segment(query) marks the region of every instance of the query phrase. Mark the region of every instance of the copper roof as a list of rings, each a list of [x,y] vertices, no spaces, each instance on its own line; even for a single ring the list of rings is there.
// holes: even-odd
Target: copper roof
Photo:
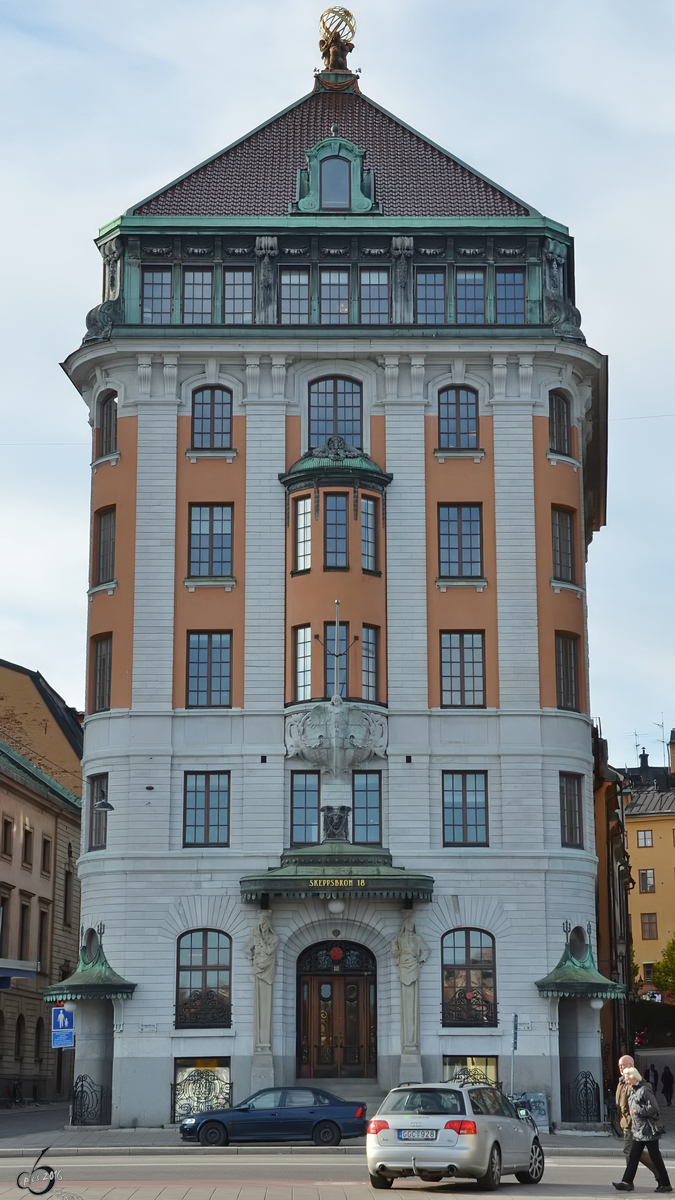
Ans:
[[[625,812],[627,818],[643,817],[649,815],[675,815],[675,791],[659,791],[655,787],[634,792]]]
[[[337,124],[340,134],[365,151],[364,167],[374,169],[376,196],[385,216],[416,217],[526,217],[533,211],[410,128],[361,94],[315,91],[130,211],[135,215],[174,216],[287,216],[289,203],[296,198],[297,169],[306,167],[305,151],[331,135],[331,126]]]

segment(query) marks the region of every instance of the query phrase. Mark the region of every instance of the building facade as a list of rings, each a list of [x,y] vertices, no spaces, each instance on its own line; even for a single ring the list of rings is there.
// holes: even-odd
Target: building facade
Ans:
[[[82,971],[74,983],[78,1053],[86,1056],[89,1037],[104,1047],[100,1081],[112,1086],[113,1122],[166,1123],[185,1080],[204,1070],[239,1100],[259,1086],[311,1079],[382,1091],[401,1080],[450,1078],[458,1067],[476,1067],[508,1084],[514,1012],[519,1018],[515,1088],[547,1092],[555,1121],[580,1070],[602,1077],[598,1008],[614,985],[587,976],[595,943],[595,856],[584,563],[587,544],[604,521],[606,450],[606,360],[586,344],[574,300],[573,243],[567,229],[487,180],[361,94],[343,42],[302,100],[105,227],[98,238],[104,266],[103,302],[88,315],[86,337],[64,366],[88,405],[93,435],[91,579],[82,854],[83,929],[104,926],[107,963],[124,977],[89,1019]],[[565,945],[577,982],[549,978]]]
[[[630,893],[629,904],[633,950],[643,992],[653,992],[652,966],[659,962],[667,944],[675,935],[675,789],[662,790],[655,784],[647,788],[634,788],[626,812],[626,830],[632,873],[636,886]]]

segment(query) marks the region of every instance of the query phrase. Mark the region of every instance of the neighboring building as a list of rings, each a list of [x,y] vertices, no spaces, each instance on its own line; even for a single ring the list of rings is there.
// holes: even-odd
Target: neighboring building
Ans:
[[[652,966],[659,961],[668,941],[675,935],[675,790],[660,791],[655,787],[633,791],[626,813],[626,826],[631,869],[636,886],[629,896],[629,906],[634,954],[643,984],[642,992],[652,991]]]
[[[94,1063],[93,1047],[108,1045],[95,1082],[112,1087],[113,1123],[167,1124],[173,1084],[183,1098],[194,1073],[210,1069],[215,1096],[232,1084],[236,1100],[260,1085],[316,1079],[337,1090],[382,1091],[402,1079],[435,1079],[471,1065],[508,1084],[513,1014],[520,1015],[515,1087],[548,1092],[554,1120],[576,1117],[573,1084],[582,1070],[602,1079],[598,1008],[623,988],[594,970],[596,869],[585,603],[585,548],[605,520],[607,376],[605,357],[586,345],[574,299],[573,242],[567,230],[462,163],[361,94],[339,37],[310,94],[101,230],[105,296],[64,367],[88,405],[93,431],[92,530],[82,878],[84,941],[77,973],[48,995],[75,998],[78,1063]]]
[[[0,739],[72,793],[80,797],[82,780],[81,762],[83,737],[82,724],[83,714],[72,708],[53,689],[39,672],[30,670],[22,666],[0,659]]]
[[[0,989],[0,1096],[13,1079],[19,1079],[24,1096],[50,1100],[68,1097],[72,1081],[73,1051],[51,1049],[51,1010],[43,1003],[42,988],[69,975],[77,960],[79,904],[79,884],[76,868],[80,838],[81,800],[2,741],[0,744]]]

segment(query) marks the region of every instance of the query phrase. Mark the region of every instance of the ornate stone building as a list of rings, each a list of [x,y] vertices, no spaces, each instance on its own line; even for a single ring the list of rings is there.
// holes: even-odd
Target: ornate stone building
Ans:
[[[520,1015],[515,1087],[547,1092],[555,1120],[579,1070],[601,1075],[598,1005],[613,986],[592,971],[595,878],[584,563],[587,544],[605,519],[606,360],[586,344],[574,300],[573,243],[567,229],[485,178],[365,97],[334,39],[309,95],[102,228],[103,302],[88,315],[86,337],[64,366],[89,407],[93,438],[91,581],[85,754],[86,816],[80,866],[85,942],[76,979],[63,987],[77,1002],[78,1053],[112,1086],[113,1122],[167,1123],[193,1072],[211,1071],[211,1087],[240,1099],[256,1087],[316,1078],[337,1091],[381,1092],[400,1079],[437,1079],[470,1065],[508,1083],[513,1013]],[[92,931],[102,923],[113,979],[93,996],[83,975],[101,951]]]

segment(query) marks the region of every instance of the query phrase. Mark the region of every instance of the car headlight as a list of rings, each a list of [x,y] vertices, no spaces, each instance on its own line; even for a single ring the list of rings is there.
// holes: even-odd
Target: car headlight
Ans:
[[[187,1118],[181,1123],[184,1125],[192,1125],[196,1123],[196,1118]]]

